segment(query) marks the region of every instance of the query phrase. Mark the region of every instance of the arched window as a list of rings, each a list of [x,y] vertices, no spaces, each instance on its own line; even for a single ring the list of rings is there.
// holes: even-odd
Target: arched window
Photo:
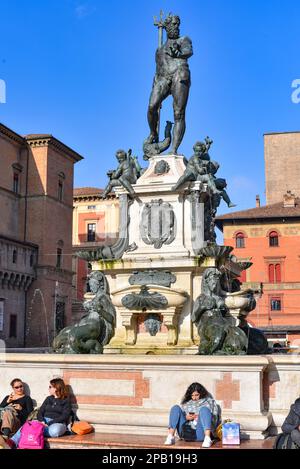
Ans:
[[[63,250],[64,242],[61,240],[59,240],[57,244],[58,247],[57,248],[56,265],[56,268],[62,268],[62,262]]]
[[[62,172],[61,171],[58,175],[58,199],[61,203],[63,201],[64,195],[64,181],[66,177],[64,173]]]
[[[271,231],[269,235],[269,246],[272,247],[278,247],[279,245],[279,240],[278,233],[275,231]]]
[[[278,264],[269,264],[268,269],[269,279],[269,283],[280,283],[281,281],[281,264],[277,263]]]
[[[17,263],[17,251],[15,248],[13,251],[13,257],[12,261],[13,263]]]
[[[281,266],[280,264],[276,264],[275,267],[275,279],[276,283],[282,282],[281,281]]]
[[[269,264],[268,268],[269,272],[269,283],[275,283],[275,275],[274,264]]]
[[[57,248],[56,266],[56,268],[61,268],[62,264],[62,250],[61,248]]]
[[[235,237],[236,241],[236,248],[245,248],[245,235],[241,232],[239,233],[237,233]]]

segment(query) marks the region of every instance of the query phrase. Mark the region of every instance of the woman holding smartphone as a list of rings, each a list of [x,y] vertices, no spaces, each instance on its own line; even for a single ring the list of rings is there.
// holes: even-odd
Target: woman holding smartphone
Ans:
[[[33,410],[33,402],[29,395],[28,397],[25,393],[23,381],[18,378],[14,378],[10,384],[12,388],[11,394],[6,396],[0,404],[1,418],[1,431],[2,435],[8,437],[12,433],[16,431],[23,425],[31,411]]]
[[[164,445],[170,445],[175,444],[175,434],[176,429],[180,438],[181,436],[182,427],[185,422],[190,422],[192,428],[196,429],[196,441],[203,441],[202,447],[207,448],[212,445],[211,435],[216,429],[221,420],[220,415],[220,409],[216,402],[205,388],[199,383],[195,382],[188,387],[184,396],[181,402],[181,406],[176,405],[171,408],[169,420],[169,432]]]

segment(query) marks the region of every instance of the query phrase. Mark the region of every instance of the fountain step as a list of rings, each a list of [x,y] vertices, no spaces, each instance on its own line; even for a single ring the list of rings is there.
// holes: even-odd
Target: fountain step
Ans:
[[[182,449],[201,449],[201,442],[187,442],[177,439],[175,445],[165,447],[164,443],[165,437],[157,435],[145,435],[123,434],[114,433],[112,434],[95,432],[87,435],[70,435],[57,438],[52,438],[47,440],[47,445],[52,449],[166,449],[166,448],[175,450]],[[242,440],[240,445],[222,445],[222,441],[216,441],[210,449],[271,449],[274,443],[275,437],[271,437],[263,440],[249,439],[251,440]]]

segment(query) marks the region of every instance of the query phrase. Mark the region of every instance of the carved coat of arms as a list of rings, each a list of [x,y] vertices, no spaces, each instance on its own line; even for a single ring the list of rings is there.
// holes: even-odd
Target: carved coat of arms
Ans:
[[[143,242],[148,245],[154,245],[154,249],[160,249],[163,244],[169,245],[173,242],[176,236],[176,220],[172,205],[171,204],[160,199],[157,199],[145,204],[142,210],[140,226],[140,232]]]

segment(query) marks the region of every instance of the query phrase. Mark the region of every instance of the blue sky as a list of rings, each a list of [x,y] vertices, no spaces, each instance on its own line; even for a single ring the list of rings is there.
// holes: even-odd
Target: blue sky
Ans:
[[[291,101],[291,82],[300,77],[299,48],[299,2],[288,0],[176,0],[172,1],[102,0],[1,0],[0,57],[0,79],[5,80],[7,88],[7,103],[0,105],[0,121],[19,133],[51,133],[86,157],[75,168],[75,187],[88,186],[105,187],[106,171],[115,167],[115,151],[119,148],[132,148],[142,161],[142,143],[148,132],[146,113],[155,67],[154,55],[157,43],[157,31],[153,24],[153,15],[159,14],[160,9],[181,15],[181,34],[189,36],[193,41],[194,55],[189,61],[192,77],[192,84],[186,117],[187,129],[180,149],[187,157],[191,156],[193,143],[209,134],[214,141],[210,156],[221,164],[218,175],[227,179],[229,194],[239,210],[255,206],[255,195],[260,194],[264,203],[263,133],[300,130],[300,105]],[[163,107],[162,120],[173,119],[170,100]],[[222,202],[219,213],[228,212],[226,205]]]

